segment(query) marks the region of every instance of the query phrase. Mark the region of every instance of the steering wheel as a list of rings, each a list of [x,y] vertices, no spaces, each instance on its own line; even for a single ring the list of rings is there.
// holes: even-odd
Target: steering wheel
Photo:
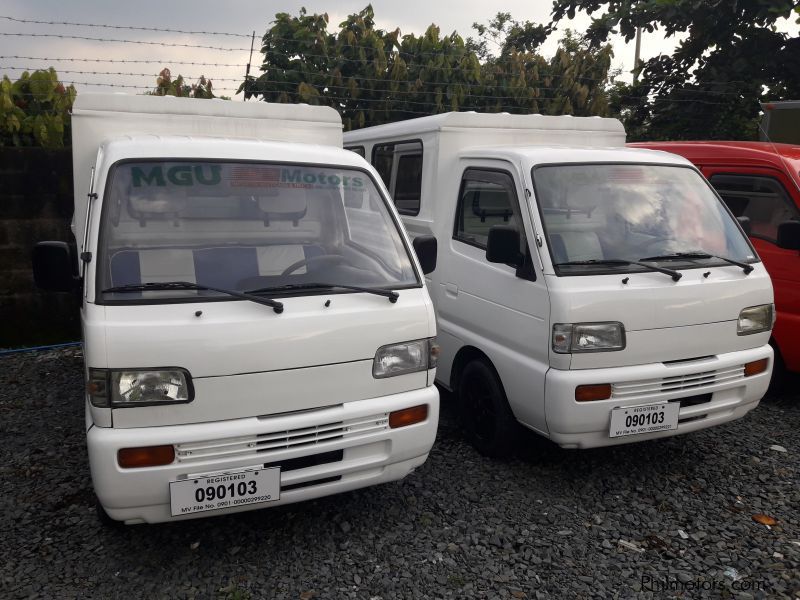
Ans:
[[[291,264],[281,273],[281,277],[286,276],[290,274],[304,266],[311,266],[317,264],[321,266],[333,266],[347,261],[342,255],[332,254],[325,254],[302,259]]]

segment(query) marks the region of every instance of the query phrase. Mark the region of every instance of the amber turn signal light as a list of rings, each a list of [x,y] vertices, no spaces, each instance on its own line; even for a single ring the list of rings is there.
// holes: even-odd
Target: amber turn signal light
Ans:
[[[161,445],[163,446],[124,448],[118,451],[118,463],[123,468],[136,468],[160,466],[172,463],[175,457],[174,447],[171,445]]]
[[[580,402],[610,399],[612,391],[610,384],[594,384],[592,385],[581,385],[576,387],[575,394],[575,399]]]
[[[744,369],[744,376],[747,377],[759,374],[767,370],[769,362],[767,358],[766,358],[750,362],[745,364]]]
[[[389,416],[389,425],[392,429],[411,425],[425,421],[428,416],[428,405],[424,404],[391,412]]]

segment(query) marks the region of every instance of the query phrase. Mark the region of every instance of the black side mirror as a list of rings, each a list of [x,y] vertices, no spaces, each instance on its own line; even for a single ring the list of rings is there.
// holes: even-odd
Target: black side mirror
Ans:
[[[784,249],[793,250],[800,250],[800,221],[786,221],[779,224],[777,230],[777,246]]]
[[[751,235],[751,219],[746,216],[738,216],[736,218],[743,230],[746,235],[749,236]]]
[[[32,259],[34,280],[38,287],[47,291],[64,292],[76,289],[78,280],[74,273],[75,265],[68,244],[60,241],[47,241],[38,243],[34,246]]]
[[[486,252],[487,261],[494,263],[500,263],[518,267],[522,265],[524,257],[520,251],[520,235],[518,230],[513,227],[502,225],[494,225],[489,230]]]
[[[436,237],[429,235],[422,235],[414,238],[412,244],[421,266],[423,274],[428,274],[436,270],[438,247]]]

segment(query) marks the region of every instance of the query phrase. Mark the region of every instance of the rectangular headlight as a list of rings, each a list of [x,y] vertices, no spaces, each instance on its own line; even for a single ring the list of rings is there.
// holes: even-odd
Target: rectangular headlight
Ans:
[[[557,323],[553,325],[552,348],[557,353],[576,353],[601,351],[618,351],[624,349],[626,342],[624,325],[619,322],[600,322],[596,323],[583,323],[571,324]]]
[[[426,370],[435,368],[438,362],[439,348],[434,337],[383,346],[378,349],[374,357],[372,373],[375,378],[383,378]]]
[[[190,374],[182,368],[144,370],[112,370],[90,369],[88,390],[93,406],[118,408],[191,402],[194,394]]]
[[[759,333],[771,330],[775,321],[775,316],[774,305],[770,304],[764,304],[743,309],[739,316],[737,326],[737,334],[741,336]]]

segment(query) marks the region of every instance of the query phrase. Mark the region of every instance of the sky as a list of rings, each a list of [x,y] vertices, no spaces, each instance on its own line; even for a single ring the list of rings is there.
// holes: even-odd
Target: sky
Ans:
[[[4,0],[0,14],[0,74],[16,80],[23,71],[54,66],[63,82],[73,82],[79,93],[91,91],[139,93],[155,86],[157,73],[164,67],[192,82],[202,75],[212,79],[216,95],[232,96],[243,78],[249,55],[250,33],[256,32],[251,74],[258,75],[260,39],[278,11],[296,15],[303,6],[311,13],[329,13],[329,31],[336,31],[338,23],[367,6],[368,0],[307,0],[303,1],[223,0],[137,0],[131,3],[112,0]],[[371,0],[379,28],[422,34],[432,22],[439,26],[443,35],[457,31],[463,37],[474,36],[473,22],[487,23],[497,12],[509,12],[515,20],[549,23],[552,4],[551,0],[499,0],[490,6],[485,0],[434,1],[428,0]],[[234,33],[239,36],[186,34],[92,27],[22,23],[14,19],[198,31]],[[622,79],[629,81],[634,59],[634,45],[617,38],[612,41],[615,55],[613,66],[623,70]],[[664,39],[660,32],[643,34],[642,59],[673,51],[676,38]],[[561,29],[568,28],[584,32],[591,20],[586,14],[578,14],[573,22],[564,21]],[[540,51],[548,58],[556,50],[559,35],[552,35]],[[89,40],[50,36],[70,36],[150,42],[145,44]],[[227,49],[185,47],[179,44]],[[180,62],[209,63],[204,65],[179,64]],[[96,62],[103,60],[147,62]]]

